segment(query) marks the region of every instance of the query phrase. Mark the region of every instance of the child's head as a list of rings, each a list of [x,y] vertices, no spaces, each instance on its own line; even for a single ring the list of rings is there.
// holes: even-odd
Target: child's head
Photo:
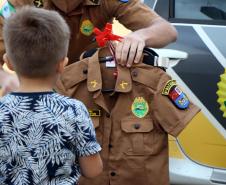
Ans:
[[[6,58],[11,64],[13,68],[19,76],[27,77],[32,78],[43,78],[48,77],[57,73],[57,68],[58,64],[64,60],[67,55],[70,36],[69,28],[64,20],[57,12],[53,11],[47,10],[31,7],[26,6],[18,10],[5,21],[3,29],[3,37],[6,50]]]

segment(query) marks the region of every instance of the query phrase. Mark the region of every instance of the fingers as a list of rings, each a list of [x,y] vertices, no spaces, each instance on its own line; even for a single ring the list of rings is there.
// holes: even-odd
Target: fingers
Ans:
[[[145,46],[144,42],[140,42],[138,45],[136,52],[136,57],[135,55],[134,63],[139,63],[142,56],[143,50]]]
[[[143,50],[145,46],[145,45],[144,41],[140,40],[136,38],[126,38],[120,42],[116,45],[115,56],[118,63],[119,64],[123,66],[131,67],[133,63],[139,63],[140,60],[142,56]]]
[[[127,67],[131,67],[134,61],[134,59],[137,54],[135,53],[137,53],[137,49],[138,43],[137,42],[133,42],[133,44],[132,42],[128,51],[129,53],[128,60],[124,62],[128,62],[126,64]],[[128,56],[128,53],[127,54]]]

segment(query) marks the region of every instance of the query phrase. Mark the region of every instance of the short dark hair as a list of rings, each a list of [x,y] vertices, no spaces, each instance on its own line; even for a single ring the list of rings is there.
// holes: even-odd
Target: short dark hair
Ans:
[[[56,11],[46,10],[28,6],[25,6],[17,10],[16,13],[12,14],[9,18],[5,20],[3,30],[3,37],[7,55],[11,62],[17,73],[24,76],[33,78],[42,77],[46,77],[51,75],[55,72],[56,68],[55,67],[58,62],[63,59],[67,56],[68,48],[70,37],[70,31],[68,26],[63,18]]]

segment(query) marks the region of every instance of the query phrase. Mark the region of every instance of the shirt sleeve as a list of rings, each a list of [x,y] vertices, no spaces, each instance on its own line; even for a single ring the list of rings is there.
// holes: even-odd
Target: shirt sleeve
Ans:
[[[162,127],[166,132],[175,137],[179,135],[179,134],[200,110],[188,97],[190,103],[187,108],[183,109],[178,108],[168,96],[162,94],[162,91],[169,80],[171,80],[171,77],[166,74],[164,74],[159,81],[159,82],[156,94],[154,95],[152,108],[154,113],[154,117],[155,119]]]
[[[159,17],[153,10],[139,0],[129,0],[128,2],[124,3],[119,0],[103,0],[104,4],[104,10],[107,11],[109,17],[114,17],[122,24],[127,28],[133,31],[150,26],[155,19]]]
[[[76,130],[75,128],[76,131],[74,135],[75,146],[75,150],[76,156],[80,157],[84,156],[88,156],[93,155],[99,152],[101,149],[100,145],[97,143],[95,131],[94,127],[88,112],[85,106],[85,105],[80,102],[80,104],[76,109]]]

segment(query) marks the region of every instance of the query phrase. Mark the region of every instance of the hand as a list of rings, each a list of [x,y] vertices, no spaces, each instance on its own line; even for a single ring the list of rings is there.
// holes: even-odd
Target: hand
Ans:
[[[145,46],[145,42],[139,35],[134,32],[132,32],[132,33],[125,37],[124,38],[123,40],[116,45],[115,54],[115,55],[117,62],[123,66],[131,67],[133,63],[139,63],[142,56],[143,50]]]
[[[7,72],[3,71],[0,71],[0,83],[1,89],[0,87],[1,95],[4,95],[17,89],[18,89],[19,85],[19,81],[16,75],[15,74],[11,74]]]

